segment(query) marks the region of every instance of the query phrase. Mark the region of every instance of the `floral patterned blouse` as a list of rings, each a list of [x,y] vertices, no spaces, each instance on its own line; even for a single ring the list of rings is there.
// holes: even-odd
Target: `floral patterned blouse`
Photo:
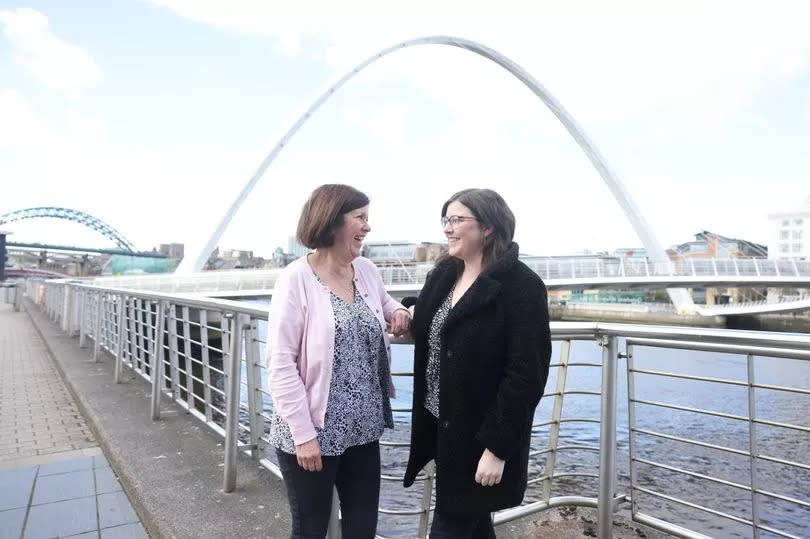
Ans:
[[[335,319],[335,341],[333,373],[330,385],[324,428],[315,428],[322,456],[339,456],[348,448],[379,440],[385,427],[393,428],[393,418],[388,394],[389,362],[380,324],[359,293],[355,290],[354,303],[348,303],[330,291],[330,297]],[[273,446],[287,453],[295,454],[295,446],[289,427],[282,417],[274,413],[270,423],[270,441]]]
[[[431,322],[428,337],[428,359],[426,369],[426,388],[424,404],[425,408],[432,413],[435,417],[439,418],[439,385],[440,373],[441,331],[445,323],[447,317],[452,307],[452,302],[453,290],[451,290],[447,297],[437,310]]]

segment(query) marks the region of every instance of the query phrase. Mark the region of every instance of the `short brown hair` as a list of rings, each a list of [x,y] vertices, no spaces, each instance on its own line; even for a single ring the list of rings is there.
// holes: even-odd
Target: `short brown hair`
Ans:
[[[446,216],[447,207],[453,202],[458,202],[467,207],[478,221],[481,227],[492,229],[491,235],[485,237],[483,249],[482,265],[486,268],[490,266],[495,262],[507,251],[513,240],[516,223],[514,215],[502,197],[495,190],[471,188],[463,190],[452,195],[442,206],[441,217]]]
[[[312,193],[302,209],[298,224],[296,237],[299,243],[311,249],[330,247],[334,244],[334,234],[343,225],[345,213],[367,206],[369,202],[369,196],[350,186],[342,184],[325,184],[315,189]]]

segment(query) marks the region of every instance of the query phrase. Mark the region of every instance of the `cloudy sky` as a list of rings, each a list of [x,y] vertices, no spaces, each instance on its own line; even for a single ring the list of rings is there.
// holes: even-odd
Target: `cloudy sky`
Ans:
[[[664,245],[684,242],[701,229],[766,243],[768,213],[797,208],[810,193],[810,10],[808,2],[461,2],[355,3],[282,3],[257,0],[45,1],[0,1],[0,212],[50,205],[81,209],[112,225],[143,250],[164,242],[201,243],[283,132],[324,87],[367,56],[401,40],[437,33],[474,39],[509,56],[540,80],[582,125],[630,192]],[[371,197],[372,240],[441,240],[438,218],[442,201],[462,187],[491,187],[501,192],[518,217],[517,238],[526,253],[555,254],[641,245],[615,200],[568,134],[535,96],[501,68],[467,51],[436,45],[399,50],[360,73],[313,116],[269,168],[219,243],[268,255],[294,232],[298,212],[309,191],[323,182],[345,182],[367,191]],[[107,239],[70,222],[43,220],[7,224],[16,240],[107,247]]]

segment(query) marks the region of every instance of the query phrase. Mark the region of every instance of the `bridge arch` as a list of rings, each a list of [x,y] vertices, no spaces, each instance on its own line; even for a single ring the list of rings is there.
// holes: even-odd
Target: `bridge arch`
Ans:
[[[314,101],[294,122],[272,149],[231,205],[204,246],[195,253],[189,253],[177,268],[177,273],[188,273],[202,270],[207,260],[234,216],[269,166],[292,137],[320,106],[347,82],[373,62],[395,51],[409,47],[424,45],[442,45],[456,47],[479,55],[499,65],[527,86],[554,114],[578,144],[606,184],[647,251],[654,262],[668,262],[669,258],[647,221],[625,187],[612,172],[604,158],[579,125],[549,91],[527,71],[511,59],[493,49],[471,40],[450,36],[428,36],[404,41],[384,49],[361,62],[321,93]],[[679,311],[694,311],[695,307],[686,289],[668,289],[669,296]]]
[[[87,213],[72,209],[57,207],[34,207],[10,212],[0,216],[0,225],[20,220],[44,218],[54,218],[67,220],[81,224],[100,233],[105,237],[113,241],[120,249],[131,252],[136,252],[135,246],[120,233],[116,230],[99,219]]]

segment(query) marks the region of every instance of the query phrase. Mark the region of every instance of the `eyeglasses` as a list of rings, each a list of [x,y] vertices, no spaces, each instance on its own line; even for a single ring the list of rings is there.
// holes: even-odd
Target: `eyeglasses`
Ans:
[[[449,224],[454,228],[463,222],[468,221],[477,221],[478,219],[474,217],[466,216],[452,215],[454,216],[442,216],[441,221],[442,227],[445,227]]]

